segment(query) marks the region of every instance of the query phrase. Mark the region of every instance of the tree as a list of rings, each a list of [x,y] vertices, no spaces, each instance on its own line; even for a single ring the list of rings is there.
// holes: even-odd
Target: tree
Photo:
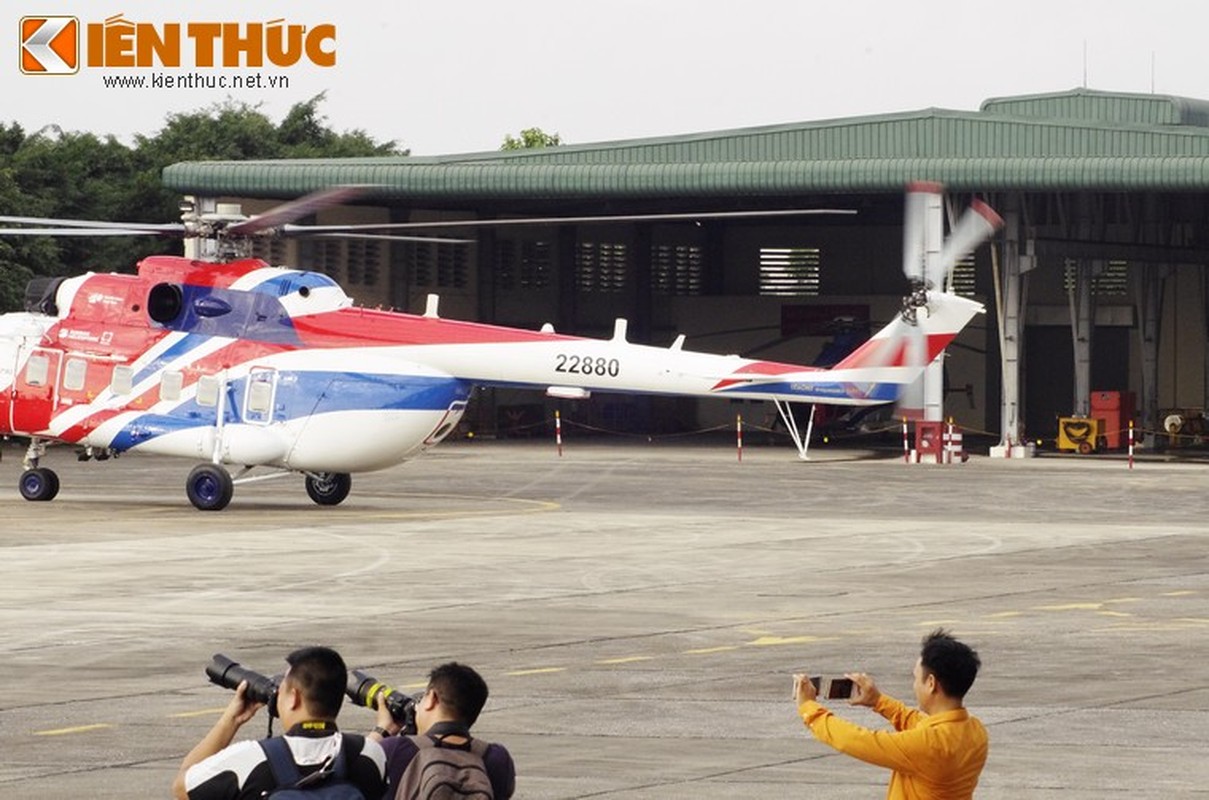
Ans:
[[[168,115],[162,129],[152,136],[135,136],[135,146],[128,147],[111,135],[62,131],[53,125],[30,136],[16,123],[0,126],[0,214],[109,221],[170,222],[179,221],[179,197],[162,187],[159,176],[166,166],[181,161],[408,155],[393,142],[377,143],[361,129],[337,134],[317,110],[325,95],[321,94],[293,106],[278,125],[257,106],[230,100],[193,112]],[[179,252],[179,242],[152,238],[100,237],[0,237],[0,312],[20,308],[25,282],[33,275],[73,275],[87,270],[130,271],[139,260],[153,253]]]
[[[547,134],[538,127],[521,130],[519,139],[507,134],[499,150],[508,151],[526,149],[534,149],[557,146],[562,143],[559,134]]]

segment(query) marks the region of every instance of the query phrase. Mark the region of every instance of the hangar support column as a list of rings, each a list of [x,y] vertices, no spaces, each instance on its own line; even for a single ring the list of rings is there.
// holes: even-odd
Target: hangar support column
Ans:
[[[1005,225],[1002,246],[1002,265],[995,273],[1002,383],[1001,420],[1001,438],[999,444],[990,450],[992,457],[1023,457],[1031,454],[1031,447],[1022,443],[1021,373],[1023,350],[1023,313],[1026,297],[1026,273],[1035,267],[1031,239],[1021,248],[1021,214],[1015,201],[1004,215]]]
[[[1074,359],[1074,394],[1072,405],[1072,413],[1077,416],[1088,416],[1090,409],[1091,379],[1091,356],[1094,330],[1093,275],[1103,263],[1080,259],[1076,263],[1074,284],[1069,291]]]
[[[1170,269],[1166,265],[1142,264],[1134,285],[1137,294],[1138,326],[1141,361],[1141,401],[1142,425],[1145,432],[1143,443],[1148,449],[1155,445],[1155,430],[1161,422],[1158,418],[1158,369],[1160,321],[1165,284]]]

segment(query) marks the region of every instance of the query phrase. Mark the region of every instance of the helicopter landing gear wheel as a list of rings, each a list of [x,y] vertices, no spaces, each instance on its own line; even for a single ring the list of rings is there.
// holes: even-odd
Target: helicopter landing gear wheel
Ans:
[[[31,501],[51,501],[57,494],[60,487],[59,477],[52,469],[36,467],[26,470],[19,479],[19,490],[25,499]]]
[[[305,477],[306,490],[309,496],[316,504],[331,506],[338,505],[346,499],[351,489],[351,476],[347,473],[316,473]]]
[[[224,509],[233,497],[233,481],[230,475],[223,467],[213,464],[203,464],[193,468],[186,481],[186,492],[189,500],[199,510],[215,511]]]

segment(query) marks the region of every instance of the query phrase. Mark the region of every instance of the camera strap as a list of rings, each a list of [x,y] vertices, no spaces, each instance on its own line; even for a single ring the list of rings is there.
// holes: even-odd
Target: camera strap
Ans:
[[[468,742],[472,738],[468,727],[464,723],[452,721],[444,721],[435,723],[426,731],[426,735],[430,738],[439,743],[443,743],[444,738],[451,736],[455,736],[465,738]]]

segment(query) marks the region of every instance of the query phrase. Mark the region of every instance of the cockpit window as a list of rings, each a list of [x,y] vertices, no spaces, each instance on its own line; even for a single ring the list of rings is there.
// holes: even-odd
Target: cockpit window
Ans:
[[[57,292],[60,285],[64,282],[65,278],[61,277],[38,277],[28,281],[24,299],[25,310],[30,313],[38,313],[56,317],[59,311],[57,303]]]
[[[326,275],[319,273],[295,270],[283,270],[281,274],[269,281],[278,296],[284,296],[297,293],[304,297],[316,289],[334,287],[339,288],[339,284]]]

